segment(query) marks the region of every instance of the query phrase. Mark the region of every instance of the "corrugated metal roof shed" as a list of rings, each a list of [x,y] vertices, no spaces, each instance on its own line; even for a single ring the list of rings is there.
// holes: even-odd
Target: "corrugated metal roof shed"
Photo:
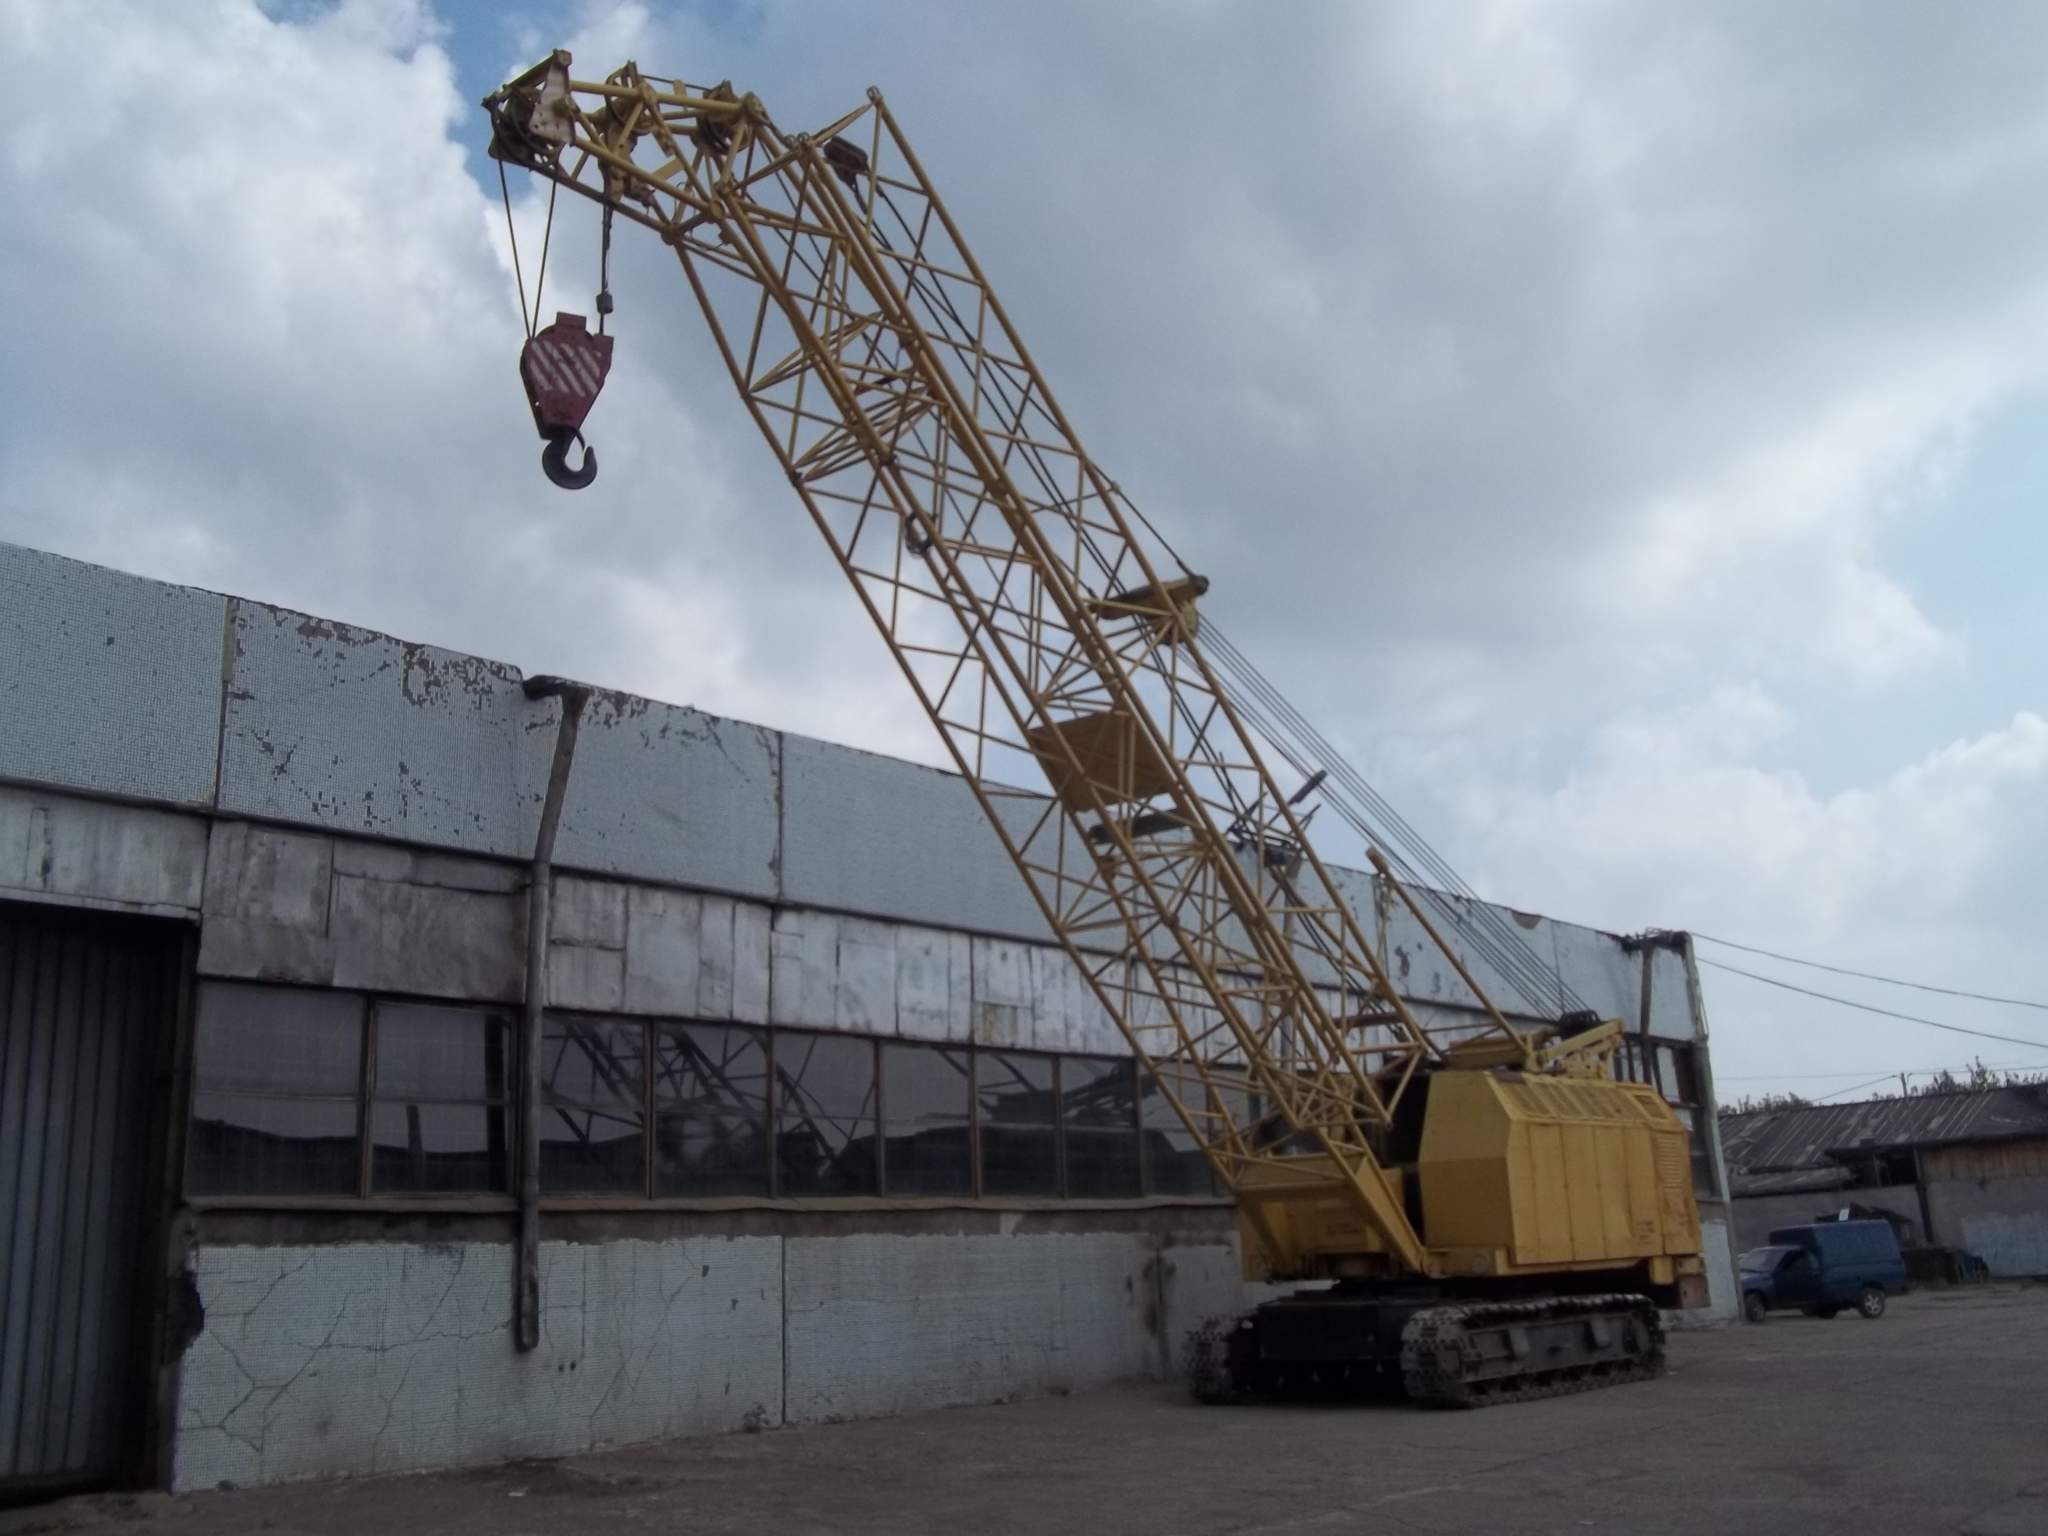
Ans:
[[[1887,1149],[2048,1136],[2048,1088],[2031,1086],[1959,1091],[1908,1098],[1766,1110],[1723,1116],[1719,1123],[1725,1156],[1731,1170],[1752,1175],[1826,1168],[1840,1155]]]

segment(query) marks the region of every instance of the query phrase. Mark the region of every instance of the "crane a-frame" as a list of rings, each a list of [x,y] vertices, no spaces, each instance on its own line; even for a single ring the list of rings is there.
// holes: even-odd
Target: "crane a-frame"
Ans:
[[[1207,653],[1198,604],[1208,581],[1165,561],[1124,492],[1087,454],[880,94],[813,133],[783,133],[754,96],[645,74],[630,62],[602,80],[576,80],[560,51],[489,97],[493,155],[592,199],[613,217],[648,227],[675,251],[737,390],[1070,958],[1237,1200],[1249,1272],[1341,1283],[1205,1334],[1195,1345],[1198,1390],[1215,1396],[1308,1377],[1334,1382],[1399,1371],[1429,1401],[1472,1401],[1653,1367],[1662,1346],[1652,1299],[1675,1300],[1702,1275],[1683,1128],[1653,1091],[1608,1075],[1618,1024],[1585,1017],[1517,1028],[1491,1002],[1376,851],[1373,862],[1484,1003],[1483,1023],[1426,1024],[1397,990],[1361,926],[1356,900],[1307,840],[1301,791],[1277,780],[1246,710]],[[565,458],[608,366],[611,343],[566,315],[530,340],[521,367],[558,482],[589,483]]]

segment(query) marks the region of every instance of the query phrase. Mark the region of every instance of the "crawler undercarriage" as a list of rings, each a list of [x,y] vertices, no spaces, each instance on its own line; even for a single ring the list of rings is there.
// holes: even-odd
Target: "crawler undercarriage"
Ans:
[[[1463,1300],[1423,1294],[1378,1294],[1341,1287],[1275,1300],[1245,1315],[1214,1317],[1189,1334],[1187,1360],[1194,1395],[1205,1403],[1225,1403],[1276,1397],[1404,1396],[1423,1407],[1462,1408],[1525,1401],[1657,1377],[1663,1371],[1664,1335],[1658,1307],[1646,1296],[1622,1293],[1501,1300]]]

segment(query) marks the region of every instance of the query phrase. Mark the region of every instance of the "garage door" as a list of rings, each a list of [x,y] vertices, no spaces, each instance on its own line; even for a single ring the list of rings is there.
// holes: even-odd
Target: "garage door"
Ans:
[[[148,1372],[135,1361],[142,1254],[154,1069],[175,1004],[179,932],[173,925],[0,904],[0,1496],[126,1481],[134,1473]]]

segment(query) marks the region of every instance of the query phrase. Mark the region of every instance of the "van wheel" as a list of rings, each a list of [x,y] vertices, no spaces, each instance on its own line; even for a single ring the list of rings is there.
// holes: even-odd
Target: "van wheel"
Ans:
[[[1743,1308],[1746,1320],[1751,1323],[1761,1323],[1765,1321],[1769,1308],[1764,1298],[1758,1291],[1745,1292]]]
[[[1882,1317],[1886,1309],[1886,1298],[1883,1292],[1876,1287],[1867,1287],[1862,1291],[1856,1307],[1862,1317],[1873,1320]]]

